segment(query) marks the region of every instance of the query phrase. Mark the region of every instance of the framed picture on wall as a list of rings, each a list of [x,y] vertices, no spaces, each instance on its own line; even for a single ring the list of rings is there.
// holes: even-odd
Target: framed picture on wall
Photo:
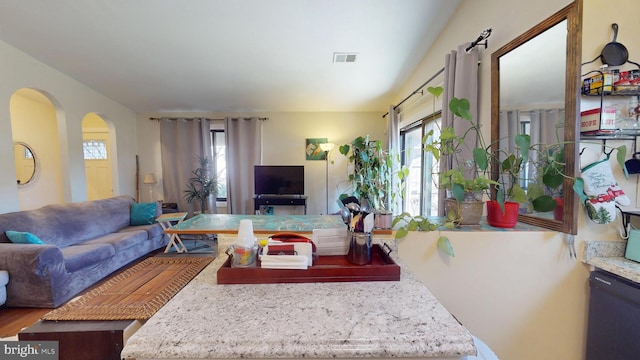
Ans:
[[[306,152],[306,160],[326,160],[326,152],[320,148],[320,144],[327,143],[329,139],[325,138],[307,138],[306,141],[305,154]]]

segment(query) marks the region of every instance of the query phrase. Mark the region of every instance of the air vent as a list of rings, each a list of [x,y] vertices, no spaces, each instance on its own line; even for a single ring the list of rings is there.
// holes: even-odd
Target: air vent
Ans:
[[[333,54],[333,62],[336,63],[352,63],[356,61],[357,53],[339,53],[337,52]]]

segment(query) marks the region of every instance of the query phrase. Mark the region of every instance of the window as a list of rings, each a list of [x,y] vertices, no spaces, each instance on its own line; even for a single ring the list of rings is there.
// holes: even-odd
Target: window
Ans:
[[[406,195],[403,204],[402,212],[407,212],[414,216],[438,216],[438,194],[437,177],[433,177],[432,174],[437,172],[437,163],[431,154],[426,154],[423,150],[423,136],[432,129],[434,130],[434,138],[439,138],[439,132],[440,112],[423,119],[401,130],[400,135],[402,158],[402,163],[409,168],[409,177],[406,179],[405,186]],[[426,140],[431,141],[431,138]]]
[[[227,182],[226,159],[226,143],[224,130],[219,130],[211,130],[212,142],[212,149],[217,178],[219,186],[219,191],[217,195],[217,201],[226,201],[227,197]]]
[[[85,160],[107,160],[107,155],[106,140],[88,140],[83,142],[83,152]]]

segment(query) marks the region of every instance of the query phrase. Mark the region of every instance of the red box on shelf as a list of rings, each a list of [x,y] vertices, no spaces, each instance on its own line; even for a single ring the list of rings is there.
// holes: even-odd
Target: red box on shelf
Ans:
[[[605,107],[601,109],[597,108],[581,112],[580,129],[580,133],[588,132],[606,130],[614,131],[616,128],[616,109]]]

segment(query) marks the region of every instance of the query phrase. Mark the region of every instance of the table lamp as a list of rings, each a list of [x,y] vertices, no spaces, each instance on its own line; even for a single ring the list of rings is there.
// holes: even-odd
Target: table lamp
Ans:
[[[157,181],[156,177],[154,173],[147,173],[143,181],[144,184],[149,185],[149,189],[150,201],[152,202],[154,201],[153,192],[153,185],[157,183]]]

